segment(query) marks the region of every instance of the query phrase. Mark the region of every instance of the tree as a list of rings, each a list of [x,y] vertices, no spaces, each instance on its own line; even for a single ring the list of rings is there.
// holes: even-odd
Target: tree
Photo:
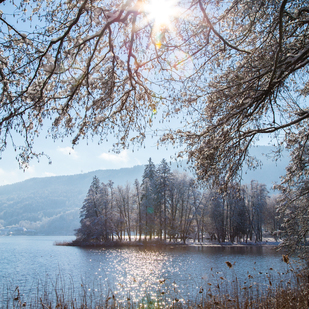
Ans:
[[[83,205],[80,212],[80,217],[81,221],[90,218],[99,217],[101,210],[101,185],[99,180],[97,176],[94,176],[86,197],[83,203]]]
[[[125,187],[119,186],[117,188],[116,200],[116,204],[118,209],[118,236],[121,241],[125,235],[127,232],[128,240],[131,241],[131,228],[132,214],[133,208],[131,204],[131,200],[132,198],[131,193],[131,189],[129,184],[128,183]]]
[[[110,204],[110,199],[108,187],[110,185],[110,181],[108,186],[107,184],[102,183],[101,188],[101,194],[100,198],[102,207],[101,214],[101,215],[104,219],[104,226],[103,239],[106,240],[110,239],[110,236],[113,235],[112,220]]]
[[[308,58],[309,54],[308,45],[308,1],[260,1],[234,1],[216,20],[216,28],[211,28],[210,34],[220,27],[221,34],[226,38],[226,42],[217,38],[217,49],[214,44],[216,40],[210,37],[207,49],[212,57],[209,65],[215,71],[207,79],[202,90],[198,90],[199,96],[195,95],[196,100],[205,102],[196,109],[200,114],[199,121],[192,123],[191,129],[183,130],[180,134],[189,154],[189,158],[195,165],[199,179],[210,179],[218,184],[230,180],[235,177],[247,158],[250,145],[260,136],[272,134],[279,139],[279,145],[287,139],[282,138],[282,132],[287,138],[293,131],[307,128],[309,115],[306,102],[302,99],[308,95]],[[205,20],[209,19],[201,1],[198,2]],[[308,130],[305,130],[300,138],[305,141]],[[192,89],[188,96],[198,88],[190,85]],[[204,70],[208,65],[201,65]]]
[[[266,207],[263,215],[264,219],[265,226],[265,230],[271,233],[272,237],[273,235],[276,241],[279,239],[279,238],[282,231],[282,226],[283,222],[282,218],[279,218],[278,207],[281,196],[277,195],[274,195],[268,198]]]
[[[219,242],[225,242],[226,234],[226,229],[224,213],[224,201],[222,196],[216,188],[214,188],[210,190],[209,195],[209,202],[208,200],[210,211],[210,218],[214,227],[214,230],[217,238]]]
[[[194,210],[193,216],[196,226],[195,225],[196,231],[194,240],[194,242],[197,235],[197,239],[199,243],[200,241],[200,237],[201,235],[203,239],[203,227],[202,223],[203,219],[204,212],[203,214],[204,204],[204,197],[203,193],[199,190],[196,183],[192,181],[191,186],[191,193],[192,197],[191,200],[191,204],[193,207],[193,212]]]
[[[89,136],[98,136],[102,142],[111,134],[116,137],[115,150],[134,142],[143,143],[147,129],[152,123],[151,115],[159,110],[163,120],[169,117],[183,117],[182,128],[172,129],[161,137],[161,142],[179,142],[186,147],[180,157],[187,155],[194,167],[200,180],[213,182],[219,185],[237,178],[239,170],[246,161],[251,166],[252,161],[248,154],[249,147],[262,135],[270,135],[278,140],[278,146],[293,147],[300,157],[304,154],[301,150],[308,142],[308,127],[309,109],[306,101],[309,91],[308,83],[309,43],[308,26],[309,0],[285,0],[191,1],[179,0],[170,21],[159,24],[157,19],[151,17],[147,1],[134,0],[122,1],[97,0],[67,1],[51,0],[47,2],[30,0],[18,2],[14,23],[5,12],[1,14],[0,47],[0,151],[4,151],[11,140],[17,151],[19,163],[24,166],[35,156],[43,155],[34,149],[34,140],[49,125],[47,136],[54,138],[71,136],[73,146],[82,138]],[[16,134],[23,136],[24,145],[16,145]],[[5,11],[7,1],[0,6]],[[28,28],[22,22],[33,26]]]
[[[79,240],[86,241],[107,241],[111,238],[113,239],[114,230],[112,214],[112,210],[110,207],[110,198],[109,194],[108,185],[100,182],[97,176],[94,176],[80,211],[80,221],[81,225],[79,229],[77,229],[75,234]]]
[[[139,236],[138,240],[141,241],[142,233],[142,217],[141,200],[140,185],[138,179],[135,179],[134,183],[135,189],[135,195],[137,207],[137,230],[136,235],[138,232]]]
[[[14,14],[19,14],[19,24],[12,22],[4,12],[1,17],[1,98],[1,150],[5,149],[13,130],[23,135],[26,145],[20,149],[20,163],[27,162],[33,154],[33,139],[40,133],[43,122],[51,121],[50,135],[55,139],[66,135],[71,136],[73,145],[86,135],[99,135],[102,141],[113,131],[118,139],[118,146],[127,146],[130,132],[137,132],[136,141],[143,140],[149,116],[154,109],[162,109],[163,117],[174,116],[183,110],[188,123],[184,128],[165,135],[164,140],[173,140],[178,137],[188,145],[189,158],[194,162],[200,178],[212,178],[219,174],[230,178],[237,172],[245,158],[250,144],[258,134],[267,134],[306,125],[309,113],[292,99],[297,94],[306,97],[308,90],[307,80],[308,47],[308,1],[282,0],[259,0],[254,2],[246,0],[228,3],[224,1],[179,1],[176,10],[178,14],[170,17],[171,28],[167,22],[159,27],[149,18],[150,12],[145,3],[137,0],[121,1],[73,1],[67,2],[51,0],[44,6],[42,1],[20,1]],[[22,21],[33,26],[22,33]],[[160,95],[156,93],[155,84],[160,86]]]
[[[111,224],[112,228],[111,227],[112,232],[111,233],[111,237],[112,241],[114,240],[115,224],[114,220],[115,218],[114,213],[115,215],[114,202],[114,182],[111,180],[109,180],[107,185],[110,190],[110,211],[111,217],[110,215],[110,220],[109,224]]]
[[[179,190],[179,206],[178,216],[179,214],[178,222],[178,226],[179,236],[185,245],[187,239],[189,238],[194,231],[193,228],[193,211],[194,211],[192,203],[192,189],[194,186],[194,181],[192,178],[188,178],[186,174],[181,175],[180,180],[178,183],[180,185]]]
[[[173,180],[169,183],[168,198],[170,203],[169,206],[170,210],[169,215],[167,227],[167,233],[169,236],[170,241],[175,240],[176,240],[179,233],[178,217],[179,213],[179,208],[180,192],[181,188],[180,183],[181,185],[182,180],[179,174],[177,173],[173,173]]]
[[[248,234],[248,210],[245,203],[245,188],[241,187],[238,183],[234,183],[229,185],[228,190],[225,195],[226,213],[226,223],[227,235],[229,236],[229,240],[233,243],[236,237],[239,241],[239,239],[244,236]]]
[[[156,195],[156,182],[155,184],[157,178],[156,173],[156,168],[150,157],[149,157],[148,163],[145,167],[142,180],[142,192],[141,201],[145,218],[145,229],[144,233],[146,240],[148,235],[150,240],[152,239],[155,228],[155,210],[158,215],[158,209],[156,209],[157,202]]]
[[[162,160],[158,167],[156,171],[157,178],[156,181],[157,203],[159,210],[160,215],[159,216],[159,234],[160,240],[162,237],[162,223],[163,225],[163,233],[164,239],[166,242],[167,234],[167,219],[168,214],[167,213],[168,195],[168,191],[171,180],[171,174],[172,174],[169,166],[166,160],[162,158]],[[163,221],[162,218],[162,205],[163,207]]]
[[[246,194],[245,192],[246,198],[245,196],[247,206],[248,226],[248,235],[251,241],[253,240],[253,233],[255,237],[255,241],[262,241],[262,234],[263,214],[266,207],[267,203],[268,192],[265,184],[261,184],[254,180],[252,180],[250,186],[246,188]]]
[[[287,169],[287,174],[281,184],[277,188],[281,190],[281,196],[279,199],[279,206],[278,210],[280,215],[279,219],[283,221],[280,235],[283,239],[282,247],[288,249],[290,253],[298,253],[308,260],[309,260],[309,251],[307,246],[305,246],[309,229],[309,211],[308,207],[309,197],[309,181],[308,177],[309,173],[309,146],[301,140],[297,140],[291,154],[292,160]],[[299,138],[296,134],[294,138]]]
[[[221,242],[228,240],[232,242],[250,237],[250,240],[261,241],[263,228],[270,226],[273,232],[280,227],[280,220],[274,217],[274,212],[276,200],[271,201],[267,196],[268,192],[265,185],[253,180],[249,186],[236,183],[230,184],[227,191],[222,191],[220,187],[214,187],[203,191],[196,181],[184,173],[172,172],[164,159],[157,169],[150,158],[144,170],[142,186],[136,178],[133,191],[130,185],[122,186],[118,185],[116,189],[113,189],[114,183],[110,180],[107,184],[101,183],[98,178],[94,177],[81,208],[81,227],[75,232],[78,240],[99,242],[117,239],[119,241],[126,239],[130,242],[135,231],[138,241],[156,238],[160,240],[181,241],[185,243],[190,238],[199,242],[204,240],[205,233],[208,232],[211,239]],[[294,226],[285,218],[285,229],[280,228],[287,233],[291,230],[298,230],[301,237],[300,246],[305,242],[306,230],[302,228],[307,219],[306,212],[303,212],[303,219],[297,219],[298,225]],[[287,210],[291,212],[291,207]],[[297,207],[298,211],[302,207]]]
[[[94,176],[86,197],[84,200],[83,205],[80,212],[80,219],[81,227],[76,230],[76,235],[78,239],[85,240],[90,240],[95,239],[100,240],[103,233],[102,226],[103,224],[101,215],[102,209],[102,202],[101,187],[100,182],[97,176]]]

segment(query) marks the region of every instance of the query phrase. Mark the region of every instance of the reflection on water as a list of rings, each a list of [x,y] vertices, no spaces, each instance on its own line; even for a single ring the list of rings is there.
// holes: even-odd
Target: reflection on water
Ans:
[[[130,249],[117,249],[104,251],[100,250],[93,250],[92,254],[99,263],[100,266],[99,271],[103,270],[104,276],[108,281],[108,284],[112,290],[117,294],[121,294],[131,298],[136,301],[148,293],[154,292],[151,287],[155,286],[157,287],[160,283],[163,284],[166,278],[165,274],[172,262],[171,257],[163,252],[143,250],[137,250],[132,248]],[[104,262],[99,262],[102,258]],[[98,276],[97,281],[101,280]],[[176,266],[177,269],[180,266]]]
[[[203,289],[209,289],[217,285],[229,285],[236,275],[238,280],[250,284],[268,285],[270,277],[272,281],[279,273],[282,281],[282,273],[286,271],[287,265],[281,260],[281,255],[272,248],[254,247],[181,247],[155,248],[86,249],[75,247],[65,247],[53,246],[54,240],[62,240],[58,237],[19,237],[0,237],[0,254],[1,258],[0,271],[0,283],[2,288],[9,285],[13,288],[18,285],[25,291],[33,291],[39,282],[45,284],[47,276],[50,280],[56,280],[59,275],[68,285],[78,287],[82,286],[89,291],[97,291],[105,295],[109,293],[116,295],[118,299],[137,301],[148,295],[154,298],[159,294],[169,299],[187,299],[197,297]],[[232,268],[227,267],[226,260],[233,264]]]
[[[168,295],[168,298],[180,298],[187,299],[198,294],[203,287],[214,285],[220,283],[221,285],[232,281],[235,276],[246,281],[248,277],[257,284],[268,285],[269,283],[268,277],[270,273],[275,273],[280,271],[285,266],[281,260],[280,256],[274,250],[260,247],[236,248],[230,248],[226,247],[220,248],[197,247],[193,248],[164,248],[159,251],[155,248],[151,249],[140,249],[132,248],[105,250],[91,250],[92,259],[92,263],[98,265],[99,269],[95,274],[98,282],[104,277],[108,284],[116,294],[120,294],[123,299],[129,295],[133,300],[138,300],[148,293],[156,298],[157,294]],[[227,266],[225,261],[229,261],[234,265],[230,270]],[[89,249],[86,254],[90,254]]]

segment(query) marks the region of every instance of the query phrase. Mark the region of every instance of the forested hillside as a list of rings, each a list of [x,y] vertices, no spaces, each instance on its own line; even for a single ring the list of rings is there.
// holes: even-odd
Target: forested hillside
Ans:
[[[101,182],[107,183],[111,179],[114,183],[114,187],[128,183],[133,184],[135,179],[142,180],[144,166],[136,166],[131,168],[124,168],[116,170],[99,170],[88,173],[69,176],[60,176],[41,178],[35,178],[14,184],[10,185],[0,186],[0,229],[0,233],[7,233],[8,230],[2,228],[13,227],[24,228],[37,231],[36,233],[48,235],[52,234],[67,235],[72,235],[75,229],[79,227],[79,212],[92,180],[95,175],[99,178]],[[263,147],[253,148],[252,154],[264,162],[261,168],[252,171],[243,170],[243,184],[249,184],[253,179],[266,185],[269,191],[274,181],[279,181],[279,176],[284,174],[284,169],[287,164],[287,156],[276,163],[270,160],[266,160],[262,153],[269,153],[270,147]],[[178,168],[174,162],[171,166],[172,171]],[[15,230],[14,233],[24,233],[24,230]]]
[[[11,185],[0,186],[0,226],[5,227],[17,226],[35,230],[41,234],[48,234],[72,235],[79,224],[79,211],[93,177],[96,175],[106,182],[112,178],[116,185],[120,184],[124,184],[132,178],[140,178],[143,170],[143,166],[136,166],[132,168],[124,168],[116,170],[100,170],[88,173],[69,176],[60,176],[41,178],[35,178]]]

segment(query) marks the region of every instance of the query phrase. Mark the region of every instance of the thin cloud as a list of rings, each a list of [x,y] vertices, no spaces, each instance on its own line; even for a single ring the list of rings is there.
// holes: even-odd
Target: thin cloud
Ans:
[[[48,172],[46,172],[42,175],[45,177],[49,177],[58,176],[56,174]]]
[[[5,170],[0,168],[0,186],[5,185],[16,183],[35,176],[35,168],[30,166],[24,171],[21,171],[21,170],[17,168],[12,170]]]
[[[57,150],[63,154],[66,155],[70,155],[72,158],[77,159],[79,157],[77,153],[73,148],[69,147],[62,147],[64,148],[58,147],[58,149]]]
[[[127,150],[125,150],[118,154],[110,153],[102,153],[99,157],[100,159],[111,162],[128,162],[129,160],[128,154]]]

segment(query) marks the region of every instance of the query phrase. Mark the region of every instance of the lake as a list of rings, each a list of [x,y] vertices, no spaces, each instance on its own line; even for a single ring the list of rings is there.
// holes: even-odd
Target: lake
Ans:
[[[70,241],[74,237],[44,236],[13,236],[11,237],[0,237],[0,288],[3,296],[2,307],[7,303],[7,298],[14,298],[17,285],[24,300],[50,293],[55,290],[68,294],[73,298],[90,297],[92,302],[114,295],[118,301],[140,301],[147,296],[155,298],[161,295],[168,300],[179,299],[183,301],[200,297],[208,291],[213,291],[218,284],[227,288],[235,278],[244,286],[258,285],[266,290],[271,281],[275,282],[275,278],[286,281],[287,264],[283,263],[281,253],[276,252],[273,247],[250,246],[244,247],[203,247],[199,246],[185,247],[167,247],[163,249],[151,248],[135,248],[89,249],[65,246],[55,246],[54,241]],[[232,268],[227,267],[227,261],[233,264]]]

